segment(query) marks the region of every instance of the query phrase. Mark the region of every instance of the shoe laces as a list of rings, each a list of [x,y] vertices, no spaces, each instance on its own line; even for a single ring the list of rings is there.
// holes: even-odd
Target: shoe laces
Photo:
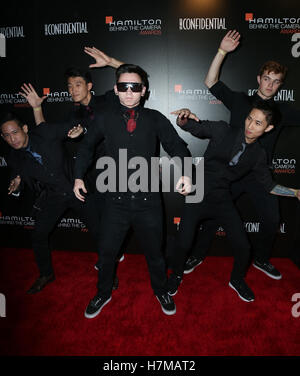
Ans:
[[[96,306],[97,304],[98,306],[98,303],[104,298],[101,296],[95,296],[91,301],[92,304]]]
[[[270,271],[274,270],[275,268],[270,262],[264,261],[266,262],[261,263],[261,265]]]
[[[170,295],[168,294],[164,294],[160,296],[160,300],[164,303],[167,304],[172,303],[172,300]]]

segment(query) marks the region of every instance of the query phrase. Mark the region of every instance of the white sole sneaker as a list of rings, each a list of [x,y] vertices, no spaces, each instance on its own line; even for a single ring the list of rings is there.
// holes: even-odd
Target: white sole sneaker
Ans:
[[[175,305],[175,309],[171,311],[169,310],[165,310],[163,306],[161,304],[157,296],[156,297],[160,304],[162,310],[164,314],[169,315],[174,315],[176,312],[176,307]]]
[[[229,286],[237,293],[240,299],[246,302],[253,302],[254,300],[255,299],[248,300],[244,298],[240,295],[238,291],[231,283],[232,282],[229,282]]]
[[[275,276],[269,273],[262,268],[261,268],[254,263],[252,265],[257,269],[261,271],[267,275],[269,277],[276,280],[280,280],[282,277],[281,273],[280,276]]]
[[[184,274],[188,274],[194,271],[195,268],[200,265],[203,261],[204,260],[200,260],[198,264],[197,264],[192,268],[188,270],[184,271]]]
[[[89,319],[96,317],[101,311],[105,305],[106,305],[110,302],[112,298],[110,296],[110,298],[106,300],[104,304],[95,312],[92,314],[87,314],[85,310],[84,316]]]

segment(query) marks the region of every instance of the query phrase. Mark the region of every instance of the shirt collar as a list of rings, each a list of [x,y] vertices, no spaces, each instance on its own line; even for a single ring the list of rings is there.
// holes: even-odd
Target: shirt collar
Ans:
[[[129,110],[139,111],[141,107],[140,104],[132,108],[127,108],[129,107],[124,106],[121,104],[120,103],[120,108],[122,113],[125,113]]]

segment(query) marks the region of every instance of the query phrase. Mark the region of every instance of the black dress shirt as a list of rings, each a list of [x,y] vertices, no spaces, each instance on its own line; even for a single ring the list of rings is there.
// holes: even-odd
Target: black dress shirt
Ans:
[[[262,98],[257,93],[252,96],[249,96],[244,93],[233,91],[221,81],[219,81],[210,88],[211,93],[218,99],[221,100],[231,113],[230,120],[230,125],[232,126],[241,125],[243,128],[243,122],[249,113],[253,103],[257,101],[262,101]],[[270,165],[274,149],[277,139],[281,131],[284,126],[300,126],[300,111],[287,104],[288,103],[276,102],[272,99],[266,100],[277,108],[281,116],[281,120],[272,131],[266,133],[261,137],[259,141],[266,151],[267,155],[267,160]]]
[[[237,164],[231,166],[230,163],[235,155],[242,149],[242,144],[245,143],[244,128],[238,127],[232,127],[223,121],[207,121],[197,122],[190,119],[182,129],[199,138],[206,138],[211,139],[204,155],[204,196],[211,195],[215,197],[221,198],[225,191],[229,191],[231,183],[238,180],[252,171],[257,179],[264,185],[265,189],[269,192],[273,189],[276,184],[272,179],[270,171],[267,164],[266,153],[258,141],[246,145],[242,154],[241,154]]]
[[[67,133],[71,127],[78,123],[42,123],[28,132],[31,149],[42,157],[43,164],[42,165],[24,148],[17,150],[12,149],[8,158],[8,164],[13,171],[13,176],[20,175],[23,182],[26,182],[31,188],[34,187],[36,182],[39,182],[42,186],[48,190],[65,194],[72,194],[73,182],[68,174],[68,160],[66,157],[66,152],[64,147],[63,140],[67,138]]]
[[[158,111],[139,107],[136,109],[138,113],[136,129],[130,134],[126,128],[126,120],[123,115],[126,107],[119,105],[101,114],[96,114],[93,126],[90,126],[88,131],[80,145],[76,159],[75,168],[75,178],[83,179],[96,144],[103,139],[105,139],[106,151],[106,155],[110,157],[115,161],[117,169],[117,176],[119,169],[119,149],[126,149],[127,153],[127,159],[125,163],[128,167],[128,161],[132,158],[138,156],[145,158],[149,168],[149,178],[150,176],[151,157],[159,157],[160,151],[160,142],[168,154],[172,157],[178,156],[179,158],[189,157],[190,153],[185,142],[181,139],[168,119]],[[128,175],[135,172],[137,169],[129,167]],[[148,187],[150,191],[151,180],[149,179]]]
[[[119,100],[112,89],[103,95],[96,96],[92,95],[91,99],[87,106],[78,103],[74,103],[73,108],[69,115],[68,121],[80,123],[85,129],[85,133],[88,131],[89,127],[93,125],[96,113],[100,113],[119,103]],[[85,180],[86,185],[89,192],[94,192],[96,188],[96,178],[99,173],[96,169],[96,163],[97,159],[105,155],[106,155],[105,146],[105,142],[103,141],[97,144],[94,150],[94,153],[91,158],[95,162],[90,164]],[[75,139],[67,140],[67,149],[71,158],[75,160],[79,146],[85,135],[83,135]],[[74,165],[70,167],[70,173],[73,171]]]

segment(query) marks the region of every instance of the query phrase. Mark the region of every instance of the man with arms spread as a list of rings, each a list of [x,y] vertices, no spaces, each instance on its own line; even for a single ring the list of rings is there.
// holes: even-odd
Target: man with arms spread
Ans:
[[[214,96],[223,102],[230,112],[230,125],[235,126],[241,123],[241,119],[246,118],[253,103],[259,100],[265,101],[275,106],[274,96],[283,83],[288,69],[275,61],[266,62],[262,67],[257,77],[258,87],[257,92],[252,98],[243,93],[233,91],[224,84],[219,78],[220,69],[226,54],[235,50],[239,44],[240,34],[234,30],[228,32],[221,42],[218,51],[211,64],[205,82],[206,85]],[[270,277],[274,279],[281,279],[281,274],[269,261],[273,243],[278,227],[280,219],[279,210],[279,204],[276,196],[268,194],[261,183],[253,174],[249,174],[239,181],[232,184],[231,190],[234,199],[237,199],[241,194],[246,193],[249,195],[258,215],[261,226],[259,237],[253,246],[254,256],[254,260],[253,265]],[[300,125],[300,111],[293,108],[285,103],[275,103],[281,116],[280,124],[271,132],[266,133],[260,140],[261,144],[266,151],[268,164],[271,165],[273,150],[278,137],[283,126]],[[204,230],[199,235],[195,245],[185,265],[185,274],[189,273],[202,262],[214,237],[218,223],[207,220],[204,224]]]
[[[260,101],[254,105],[244,122],[244,126],[231,127],[225,122],[201,121],[193,114],[188,111],[180,110],[176,112],[178,114],[177,123],[184,130],[199,138],[209,138],[210,142],[204,155],[204,198],[202,202],[194,204],[185,203],[179,230],[176,241],[177,249],[174,253],[171,262],[173,272],[169,279],[169,292],[171,296],[175,295],[182,280],[186,256],[192,244],[197,227],[201,220],[210,219],[217,221],[225,228],[228,239],[232,246],[234,257],[234,263],[229,284],[237,293],[242,300],[249,302],[254,301],[254,294],[244,280],[250,254],[250,247],[244,227],[231,196],[230,187],[232,183],[252,172],[268,194],[280,195],[300,198],[300,194],[297,190],[280,186],[273,182],[266,160],[266,152],[256,140],[274,129],[274,113],[269,103]]]
[[[98,232],[99,220],[95,205],[88,209],[85,205],[76,199],[72,190],[72,178],[68,174],[63,140],[67,137],[76,137],[83,132],[83,128],[79,125],[72,128],[70,123],[47,124],[43,123],[28,132],[28,127],[12,113],[7,113],[0,123],[2,137],[12,149],[8,159],[8,165],[12,170],[12,179],[9,188],[9,194],[18,191],[22,183],[27,183],[31,189],[42,191],[37,210],[35,226],[33,234],[33,248],[40,275],[27,292],[33,294],[38,292],[55,279],[48,241],[49,236],[60,217],[69,208],[73,209],[79,213],[93,234]]]
[[[93,87],[92,77],[89,71],[76,67],[71,67],[66,70],[65,75],[67,82],[68,91],[71,96],[74,103],[72,110],[69,114],[68,121],[73,122],[84,123],[85,128],[84,131],[85,133],[91,125],[96,112],[100,112],[113,104],[117,99],[112,90],[108,91],[103,95],[93,95],[92,91]],[[23,83],[22,88],[22,92],[19,93],[26,99],[33,109],[36,126],[45,121],[42,108],[42,103],[47,96],[39,97],[32,85]],[[103,195],[99,194],[96,189],[96,179],[99,173],[96,168],[96,162],[89,167],[89,170],[85,177],[85,181],[88,188],[89,194],[93,198],[86,201],[86,205],[91,207],[91,211],[94,210],[93,205],[97,204],[99,215],[103,204]],[[83,50],[89,55],[95,59],[95,63],[88,66],[91,68],[99,68],[109,66],[116,69],[123,63],[112,57],[110,57],[103,52],[94,47],[87,47]],[[72,140],[72,142],[67,142],[66,147],[70,155],[70,159],[75,159],[78,148],[83,136]],[[105,155],[105,143],[101,142],[97,146],[94,157],[95,161],[99,158]],[[118,279],[116,275],[114,282],[114,288],[118,287]],[[71,175],[73,172],[73,163],[70,163],[69,172]],[[121,251],[121,259],[125,258],[124,257]],[[95,267],[97,270],[97,263]]]
[[[87,192],[83,179],[94,147],[101,139],[105,138],[107,156],[111,157],[116,165],[117,178],[120,173],[119,157],[120,149],[126,150],[127,156],[125,160],[126,169],[132,157],[141,157],[145,159],[149,168],[151,164],[151,157],[159,157],[159,143],[161,143],[170,156],[189,157],[190,155],[185,143],[178,135],[169,121],[162,114],[157,111],[141,107],[140,103],[146,91],[147,74],[140,66],[125,64],[119,67],[116,72],[116,84],[113,89],[120,102],[113,109],[109,109],[96,117],[94,125],[89,129],[80,146],[75,165],[75,177],[74,192],[79,200],[85,200],[80,191]],[[165,261],[161,250],[162,242],[163,221],[160,192],[150,192],[151,181],[148,179],[147,190],[129,191],[126,180],[126,187],[121,187],[122,181],[117,179],[115,192],[106,192],[106,201],[100,228],[98,293],[88,304],[85,313],[85,317],[92,318],[98,315],[103,307],[111,300],[112,280],[114,265],[118,250],[131,226],[136,230],[136,235],[145,253],[151,280],[151,285],[164,313],[172,316],[176,311],[175,305],[167,290],[167,281]],[[186,178],[180,193],[187,194],[190,188],[190,179]],[[132,180],[138,166],[128,166],[134,173],[128,175],[128,183]],[[114,173],[107,178],[116,178]]]

